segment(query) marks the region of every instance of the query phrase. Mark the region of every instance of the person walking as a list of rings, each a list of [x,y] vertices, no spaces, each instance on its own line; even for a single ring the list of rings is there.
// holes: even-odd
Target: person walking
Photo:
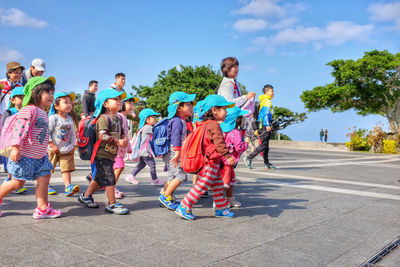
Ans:
[[[324,136],[324,131],[325,130],[321,129],[320,134],[320,142],[323,142]]]
[[[85,91],[82,97],[82,102],[83,114],[81,115],[82,119],[89,117],[92,117],[95,111],[95,102],[96,98],[95,94],[98,89],[98,82],[95,80],[91,80],[89,83],[89,89]]]
[[[328,136],[328,132],[326,128],[325,130],[324,137],[324,141],[327,142]]]

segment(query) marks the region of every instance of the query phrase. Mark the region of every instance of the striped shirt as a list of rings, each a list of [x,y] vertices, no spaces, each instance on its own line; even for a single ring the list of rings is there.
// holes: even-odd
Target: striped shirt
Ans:
[[[12,145],[20,145],[21,156],[36,159],[40,159],[47,155],[47,149],[49,138],[49,124],[48,115],[41,109],[33,105],[28,105],[19,111],[16,116],[13,132]]]

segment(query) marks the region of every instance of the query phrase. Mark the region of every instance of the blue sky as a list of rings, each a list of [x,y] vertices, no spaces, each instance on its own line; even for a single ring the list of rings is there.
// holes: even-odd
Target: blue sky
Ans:
[[[180,65],[211,65],[217,70],[221,59],[227,56],[236,56],[240,62],[240,71],[238,79],[250,91],[260,93],[264,84],[269,83],[275,86],[273,105],[287,107],[296,112],[304,112],[304,106],[299,97],[303,91],[332,82],[331,69],[325,64],[334,59],[356,59],[362,57],[364,52],[376,49],[397,53],[400,49],[400,1],[368,1],[364,0],[344,1],[309,1],[249,0],[157,1],[80,1],[22,0],[8,1],[0,0],[0,31],[2,38],[0,45],[0,78],[4,78],[7,61],[16,60],[27,67],[35,57],[43,58],[47,64],[47,75],[54,75],[57,80],[56,90],[82,92],[86,89],[89,80],[98,79],[100,89],[106,88],[113,82],[115,73],[124,72],[127,76],[126,90],[133,85],[151,85],[157,78],[158,72]],[[329,142],[345,142],[348,128],[354,126],[370,129],[379,121],[386,122],[381,116],[358,116],[352,111],[334,114],[328,110],[308,114],[308,118],[304,123],[291,126],[282,132],[296,140],[317,141],[321,127],[329,130]]]

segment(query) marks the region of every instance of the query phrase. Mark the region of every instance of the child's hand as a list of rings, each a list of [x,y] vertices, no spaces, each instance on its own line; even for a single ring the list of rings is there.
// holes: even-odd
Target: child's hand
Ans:
[[[171,160],[170,163],[172,165],[175,167],[177,167],[180,159],[180,151],[175,151],[176,154],[175,155]]]
[[[15,162],[18,162],[20,160],[21,154],[19,147],[20,146],[12,146],[12,150],[10,156],[11,160]]]
[[[58,146],[52,143],[50,144],[49,144],[51,149],[54,154],[56,154],[60,151],[59,150]]]
[[[235,165],[236,162],[235,161],[233,157],[233,156],[227,159],[227,163],[232,166]]]
[[[127,148],[128,144],[128,139],[126,138],[122,138],[124,139],[119,139],[117,142],[119,147],[123,148],[123,149]]]
[[[270,126],[267,126],[266,129],[269,133],[271,130],[272,130]]]

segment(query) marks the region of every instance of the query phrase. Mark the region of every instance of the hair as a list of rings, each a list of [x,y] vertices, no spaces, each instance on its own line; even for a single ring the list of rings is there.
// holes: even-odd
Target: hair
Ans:
[[[228,58],[224,58],[221,62],[221,71],[224,77],[228,77],[228,73],[231,69],[232,67],[239,66],[239,62],[238,62],[237,58],[233,57],[226,57]]]
[[[91,80],[89,83],[89,87],[91,87],[94,83],[98,84],[98,81],[94,80]]]
[[[48,92],[46,93],[54,92],[55,90],[54,84],[51,81],[47,80],[46,81],[34,87],[32,91],[31,97],[28,103],[28,104],[32,104],[36,106],[40,105],[41,103],[41,97],[43,92]]]
[[[56,105],[59,106],[60,102],[61,99],[65,97],[69,97],[71,101],[71,99],[69,95],[67,95],[65,96],[56,98],[54,102],[54,108],[56,113],[58,113],[58,111],[55,107]],[[70,113],[73,112],[73,108],[72,108]]]
[[[115,79],[117,79],[122,76],[125,77],[127,76],[123,73],[121,72],[116,74],[115,75]]]
[[[212,120],[216,120],[214,115],[213,114],[211,109],[207,111],[203,116],[204,117],[203,121]]]
[[[126,104],[128,102],[134,102],[134,99],[129,99],[127,100],[122,102],[122,111],[126,111],[125,103]]]
[[[243,118],[242,116],[236,118],[236,123],[235,128],[238,129],[242,126]]]
[[[269,84],[268,84],[264,86],[262,90],[262,91],[264,94],[268,91],[274,88],[273,87],[273,86]]]

